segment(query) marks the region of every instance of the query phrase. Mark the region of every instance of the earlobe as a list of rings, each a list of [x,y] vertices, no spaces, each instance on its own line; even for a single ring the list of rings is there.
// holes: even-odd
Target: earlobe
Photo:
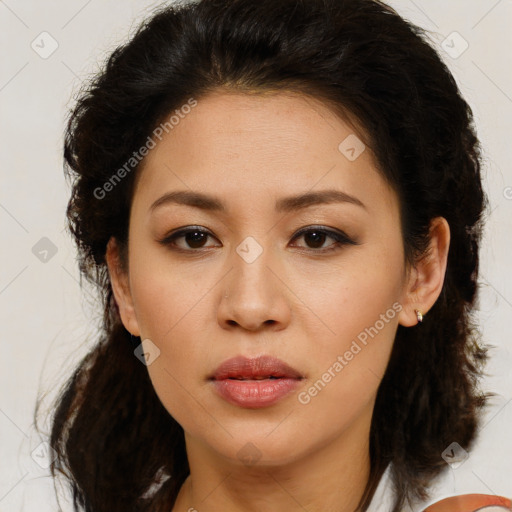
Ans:
[[[399,323],[406,327],[414,326],[421,322],[441,294],[446,271],[450,239],[450,231],[448,223],[443,217],[436,217],[431,221],[430,230],[430,243],[426,254],[418,260],[407,284],[406,297],[399,318]]]
[[[140,336],[140,331],[136,317],[132,299],[128,276],[128,274],[122,267],[120,260],[119,247],[114,237],[108,241],[105,257],[107,265],[111,284],[115,300],[118,306],[121,319],[125,328],[134,336]]]

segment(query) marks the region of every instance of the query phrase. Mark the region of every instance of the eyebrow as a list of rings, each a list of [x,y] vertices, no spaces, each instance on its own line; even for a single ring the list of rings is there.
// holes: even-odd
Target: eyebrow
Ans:
[[[275,210],[280,213],[286,213],[303,209],[314,205],[338,203],[347,203],[356,205],[366,209],[366,206],[357,198],[339,190],[331,189],[316,191],[283,198],[276,201]],[[226,212],[226,207],[218,197],[197,192],[189,191],[173,191],[165,194],[159,198],[150,206],[149,211],[151,213],[163,205],[173,204],[184,205],[210,211]]]

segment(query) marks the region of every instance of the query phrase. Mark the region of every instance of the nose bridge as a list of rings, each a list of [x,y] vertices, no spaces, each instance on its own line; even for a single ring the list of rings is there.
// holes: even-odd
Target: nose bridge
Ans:
[[[224,294],[219,311],[219,321],[225,326],[236,324],[244,329],[253,330],[258,330],[264,325],[275,325],[282,329],[290,320],[290,306],[283,294],[283,287],[276,275],[276,255],[270,246],[270,236],[258,236],[258,240],[255,236],[248,236],[241,241],[229,257],[229,265],[233,270],[229,273],[228,282],[223,286]]]
[[[270,237],[261,235],[257,238],[254,236],[247,236],[236,246],[231,258],[235,270],[234,283],[237,286],[241,285],[251,287],[266,287],[270,282],[271,277],[269,276],[271,263],[272,252],[269,241]]]

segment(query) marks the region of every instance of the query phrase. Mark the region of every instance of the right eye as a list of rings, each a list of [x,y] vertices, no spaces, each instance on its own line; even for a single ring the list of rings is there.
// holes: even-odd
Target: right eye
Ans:
[[[192,252],[197,252],[197,249],[201,249],[204,248],[204,244],[210,235],[213,239],[213,235],[199,227],[192,227],[181,229],[167,236],[158,242],[163,245],[168,246],[172,249],[175,249]],[[182,237],[189,247],[181,247],[176,244],[176,240],[181,239]]]

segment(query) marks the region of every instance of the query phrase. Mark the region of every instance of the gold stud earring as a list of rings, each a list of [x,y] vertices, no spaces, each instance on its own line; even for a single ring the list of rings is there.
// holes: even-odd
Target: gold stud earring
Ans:
[[[423,320],[423,315],[420,310],[416,309],[414,310],[415,312],[417,317],[418,323],[421,323]]]

